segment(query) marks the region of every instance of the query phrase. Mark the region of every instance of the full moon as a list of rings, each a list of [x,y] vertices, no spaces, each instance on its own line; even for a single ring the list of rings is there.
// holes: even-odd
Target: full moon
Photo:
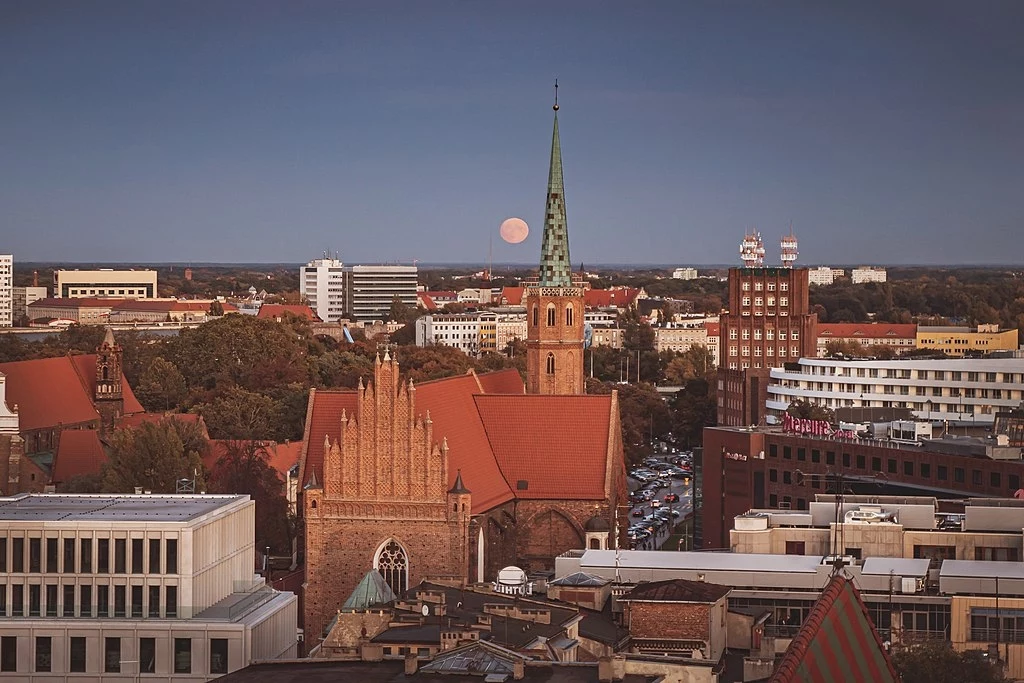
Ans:
[[[500,235],[505,242],[512,244],[517,244],[523,242],[527,237],[529,233],[529,228],[526,222],[519,218],[512,217],[503,221],[500,227]]]

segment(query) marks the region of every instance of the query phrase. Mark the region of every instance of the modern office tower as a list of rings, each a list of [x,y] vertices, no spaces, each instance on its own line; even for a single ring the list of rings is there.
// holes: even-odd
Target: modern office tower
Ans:
[[[353,265],[344,269],[345,283],[345,305],[346,317],[359,321],[387,320],[396,297],[403,304],[411,308],[417,307],[417,276],[418,270],[416,266],[390,265]]]
[[[13,256],[9,254],[0,254],[0,328],[5,327],[11,327],[14,319],[13,306]]]
[[[343,264],[340,260],[329,258],[325,251],[324,258],[313,260],[306,265],[300,268],[300,294],[323,322],[334,322],[345,317],[344,300],[344,281]]]

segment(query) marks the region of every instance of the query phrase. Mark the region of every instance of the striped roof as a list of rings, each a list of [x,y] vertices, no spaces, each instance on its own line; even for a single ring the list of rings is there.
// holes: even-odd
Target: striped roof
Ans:
[[[771,678],[769,683],[835,683],[850,682],[897,683],[899,678],[853,582],[841,575],[835,575],[811,609],[803,625],[789,646]]]

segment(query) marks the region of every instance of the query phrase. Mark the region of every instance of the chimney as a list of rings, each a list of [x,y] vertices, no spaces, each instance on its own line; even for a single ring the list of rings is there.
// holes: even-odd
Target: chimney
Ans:
[[[612,661],[610,656],[604,656],[599,658],[598,663],[598,679],[599,683],[611,683],[613,679],[612,666]]]
[[[411,676],[417,673],[418,663],[417,655],[413,653],[410,653],[405,656],[404,664],[405,662],[404,672],[406,676]]]
[[[514,660],[513,667],[513,680],[522,680],[525,675],[525,665],[524,660],[518,658]]]

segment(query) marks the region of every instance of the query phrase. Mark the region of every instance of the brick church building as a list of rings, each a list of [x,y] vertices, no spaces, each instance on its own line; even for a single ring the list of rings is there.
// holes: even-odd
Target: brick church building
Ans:
[[[427,578],[460,584],[493,580],[500,569],[512,563],[529,570],[551,569],[556,555],[573,548],[612,548],[616,514],[626,499],[626,482],[617,394],[583,396],[583,283],[574,281],[570,266],[556,107],[539,278],[526,286],[528,370],[525,385],[516,370],[460,376],[416,384],[401,377],[400,360],[387,351],[376,360],[373,382],[352,391],[311,391],[299,475],[305,551],[304,624],[307,646],[313,646],[366,572],[376,569],[397,594]]]

